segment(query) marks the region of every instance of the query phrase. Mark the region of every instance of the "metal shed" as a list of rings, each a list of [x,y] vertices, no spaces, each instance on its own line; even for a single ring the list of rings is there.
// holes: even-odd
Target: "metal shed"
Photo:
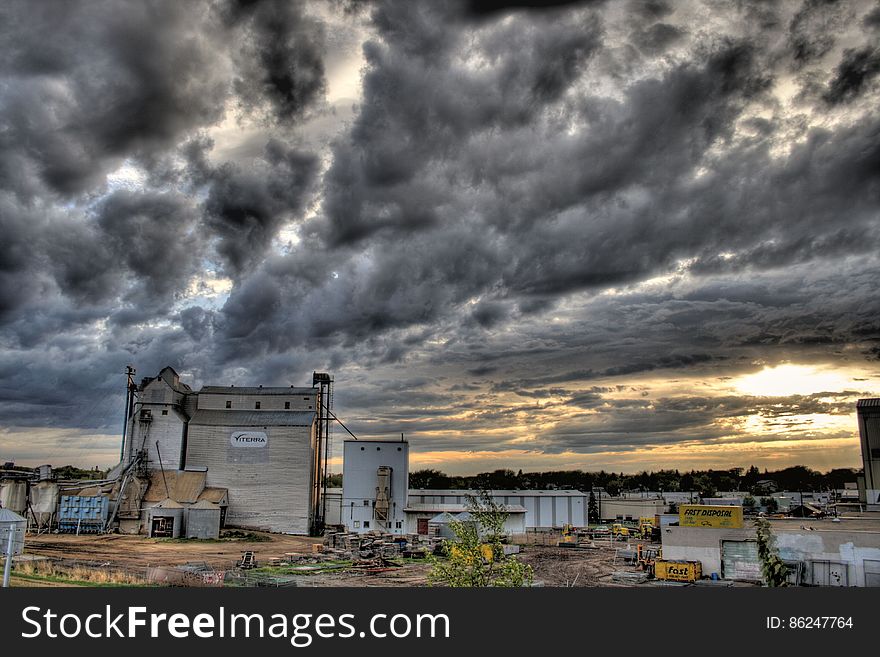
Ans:
[[[167,498],[149,510],[148,521],[148,536],[155,538],[176,538],[180,537],[183,529],[184,507],[174,500]]]
[[[456,517],[447,512],[443,512],[428,520],[428,535],[443,538],[454,539],[455,535],[449,523]]]
[[[186,508],[185,512],[186,538],[207,539],[215,539],[219,538],[221,515],[221,510],[219,505],[208,501],[202,500]]]

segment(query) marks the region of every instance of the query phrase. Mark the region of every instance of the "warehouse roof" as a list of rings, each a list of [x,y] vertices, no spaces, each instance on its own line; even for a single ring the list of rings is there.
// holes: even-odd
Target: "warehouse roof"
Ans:
[[[199,472],[168,470],[163,471],[159,470],[150,471],[149,486],[143,498],[147,502],[159,502],[169,497],[181,503],[195,503],[205,488],[206,478],[206,471]]]
[[[286,426],[308,427],[312,425],[315,415],[315,411],[271,411],[249,410],[213,410],[201,409],[196,411],[190,421],[190,425],[199,425],[233,427]]]
[[[221,505],[228,505],[228,488],[206,487],[199,496],[199,502],[204,501]]]
[[[250,395],[313,395],[317,394],[317,388],[305,387],[252,387],[220,386],[203,386],[198,393],[203,394]]]
[[[406,513],[441,513],[446,512],[456,514],[469,510],[465,504],[442,504],[420,503],[409,503],[404,510]],[[520,505],[510,504],[512,505],[502,505],[506,512],[515,514],[527,512],[526,508]]]
[[[205,500],[200,500],[194,504],[189,507],[190,510],[195,509],[201,510],[205,509],[210,510],[220,510],[219,504]]]
[[[588,496],[588,494],[577,490],[488,490],[489,494],[493,496],[532,496],[563,497],[567,496],[578,497]],[[422,495],[433,496],[462,496],[466,495],[479,496],[479,491],[468,489],[461,489],[457,490],[449,489],[410,489],[409,494],[418,496]]]

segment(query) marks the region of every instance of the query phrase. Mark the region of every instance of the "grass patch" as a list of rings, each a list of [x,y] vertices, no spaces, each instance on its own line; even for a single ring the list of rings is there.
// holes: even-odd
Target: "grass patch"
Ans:
[[[200,544],[234,542],[251,542],[255,543],[268,542],[273,541],[270,536],[242,530],[231,529],[229,530],[221,530],[219,539],[203,539],[182,537],[174,538],[157,538],[147,539],[153,542],[164,543],[183,543]]]
[[[148,585],[142,577],[123,571],[108,569],[108,570],[88,568],[80,566],[67,567],[47,561],[37,561],[15,564],[12,571],[16,577],[26,580],[32,581],[95,587],[144,587]]]
[[[219,540],[224,541],[238,540],[248,542],[271,542],[272,538],[267,535],[248,531],[232,529],[221,530]]]

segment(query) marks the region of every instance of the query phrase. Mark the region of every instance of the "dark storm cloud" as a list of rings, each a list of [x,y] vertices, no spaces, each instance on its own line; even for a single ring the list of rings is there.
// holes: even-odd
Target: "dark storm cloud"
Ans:
[[[318,22],[305,16],[300,3],[277,0],[257,2],[250,0],[232,0],[225,9],[228,21],[244,29],[240,44],[239,74],[233,83],[240,105],[249,112],[260,108],[263,102],[268,103],[270,116],[279,121],[287,122],[302,117],[308,109],[323,98],[326,88],[323,59],[324,41],[323,26]]]
[[[846,3],[839,3],[834,0],[805,0],[800,8],[790,21],[788,39],[796,65],[800,66],[822,57],[834,47],[838,33],[845,18]]]
[[[862,23],[865,27],[876,30],[880,27],[880,6],[876,6],[862,18]]]
[[[673,25],[662,23],[657,23],[646,29],[640,31],[633,35],[633,43],[641,50],[647,54],[655,56],[664,52],[670,46],[681,40],[685,36],[686,31]]]
[[[330,221],[327,239],[331,244],[352,244],[384,229],[418,231],[437,225],[446,190],[442,180],[455,175],[441,166],[470,139],[485,131],[526,125],[569,88],[599,45],[599,20],[586,13],[571,21],[530,20],[519,17],[503,27],[487,28],[478,44],[468,46],[455,12],[450,15],[445,3],[386,3],[377,8],[372,17],[383,43],[369,42],[363,47],[369,68],[364,78],[364,100],[350,137],[335,145],[333,165],[324,180],[327,189],[324,207]],[[473,69],[455,58],[471,53],[489,59],[493,67]]]
[[[246,168],[234,163],[227,163],[215,169],[199,172],[209,185],[205,207],[205,223],[210,232],[219,238],[217,250],[231,274],[237,275],[259,262],[284,223],[300,215],[308,200],[316,176],[318,161],[315,154],[288,147],[275,139],[267,143],[263,158],[252,162]]]
[[[837,68],[835,77],[831,82],[825,96],[825,100],[831,104],[836,104],[849,101],[858,96],[866,83],[870,82],[880,71],[880,48],[867,47],[863,49],[848,49],[844,51],[844,56]]]
[[[107,1],[86,3],[52,2],[33,3],[12,1],[0,7],[0,75],[4,76],[0,137],[0,186],[14,190],[24,198],[33,198],[45,186],[57,194],[75,195],[103,182],[104,175],[126,157],[149,157],[168,147],[184,132],[220,119],[228,87],[212,44],[218,35],[209,4],[152,2],[128,4]]]
[[[132,276],[150,297],[167,298],[172,291],[186,287],[192,274],[196,271],[199,243],[193,232],[197,218],[193,205],[185,197],[168,194],[148,194],[117,191],[106,198],[97,208],[97,226],[102,231],[101,242],[112,251],[114,258],[123,263]]]
[[[10,425],[116,427],[123,366],[132,362],[144,377],[171,363],[193,383],[306,384],[313,369],[335,373],[339,413],[357,432],[377,436],[403,431],[429,449],[591,453],[742,438],[745,417],[788,423],[796,415],[847,413],[851,399],[734,397],[718,382],[784,361],[855,366],[876,358],[880,337],[876,243],[880,197],[880,118],[877,114],[876,8],[866,3],[572,3],[550,9],[479,11],[469,2],[374,2],[353,9],[285,2],[121,3],[6,3],[0,11],[0,353],[0,420]],[[362,41],[362,87],[350,118],[333,125],[339,58],[324,59],[328,45]],[[659,384],[690,387],[686,395],[657,393]]]

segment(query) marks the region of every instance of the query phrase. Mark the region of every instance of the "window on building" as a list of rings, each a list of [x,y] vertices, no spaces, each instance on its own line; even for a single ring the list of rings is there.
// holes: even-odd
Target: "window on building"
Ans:
[[[260,401],[256,401],[255,403],[255,407],[254,408],[258,410],[261,409],[261,403]]]
[[[364,528],[369,528],[370,526],[370,521],[363,521],[363,524]]]
[[[363,505],[366,506],[370,506],[370,500],[363,500]]]
[[[284,406],[285,409],[288,410],[290,409],[290,401],[285,401]]]
[[[168,415],[168,410],[166,409],[161,411],[161,415],[166,416]]]
[[[402,527],[402,523],[401,521],[397,521],[395,525],[396,529],[401,529]]]
[[[225,408],[227,409],[231,409],[232,407],[232,401],[230,400],[226,400],[225,404]]]
[[[356,520],[352,522],[354,523],[353,524],[354,528],[360,528],[360,521]]]
[[[308,401],[309,401],[310,398],[308,397],[303,397],[303,400]]]

